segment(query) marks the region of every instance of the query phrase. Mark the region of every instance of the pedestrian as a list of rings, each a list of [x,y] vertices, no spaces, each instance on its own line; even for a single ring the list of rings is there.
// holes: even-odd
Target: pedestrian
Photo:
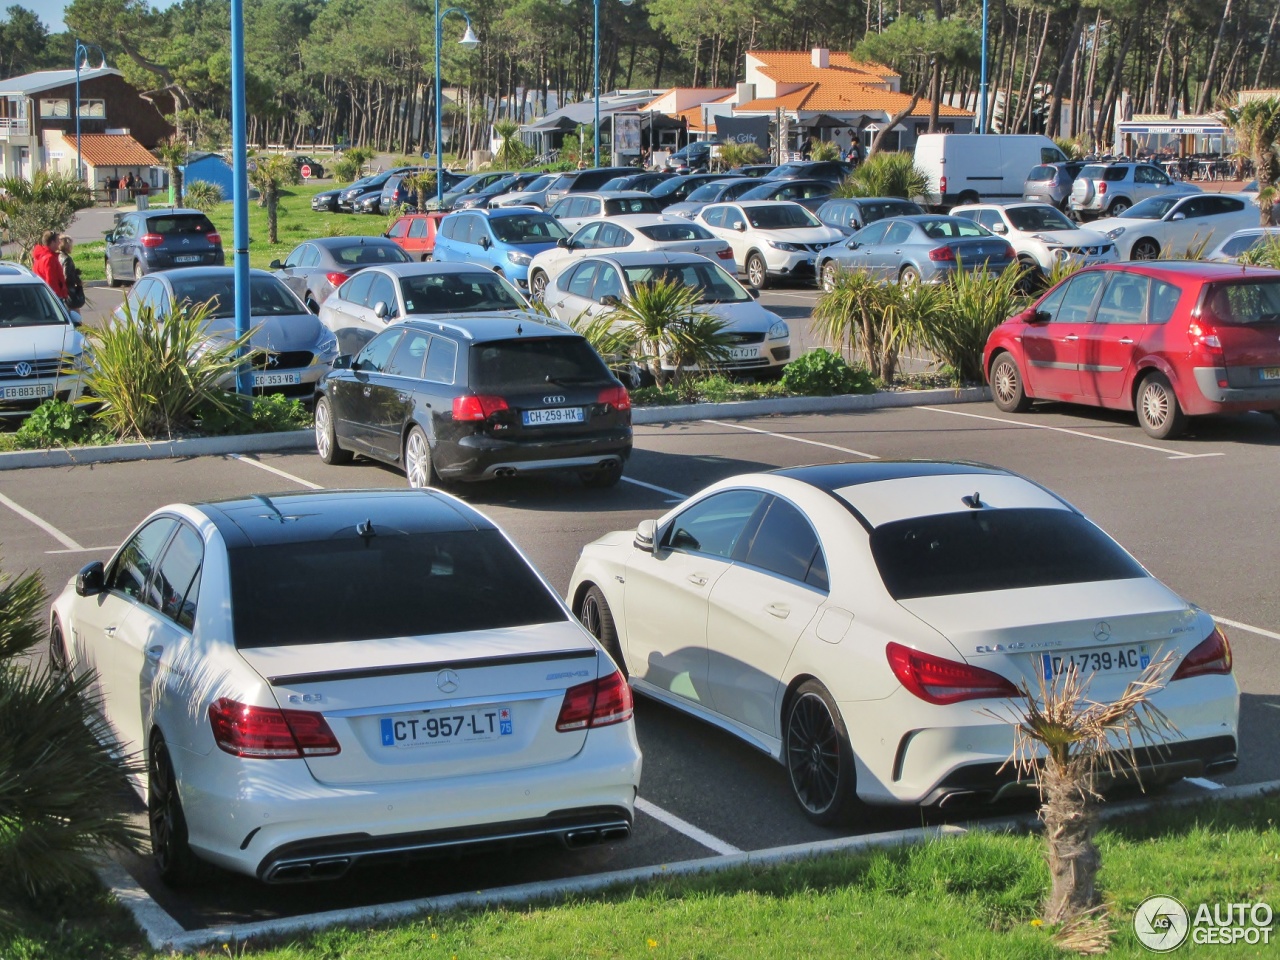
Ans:
[[[149,207],[149,200],[150,184],[144,179],[139,177],[136,182],[136,188],[137,210],[147,210]]]
[[[70,236],[64,235],[60,237],[60,246],[58,258],[63,271],[68,293],[66,302],[68,307],[73,310],[78,310],[84,306],[86,302],[83,282],[81,273],[73,258],[74,241]]]
[[[118,182],[117,195],[117,202],[123,202],[129,199],[128,194],[130,185],[129,178],[125,175],[121,175]]]
[[[64,304],[68,304],[69,294],[66,279],[59,256],[61,244],[59,234],[52,230],[46,230],[42,235],[40,243],[33,252],[33,272],[48,284],[55,294]],[[79,324],[80,318],[78,313],[72,312],[72,320]]]

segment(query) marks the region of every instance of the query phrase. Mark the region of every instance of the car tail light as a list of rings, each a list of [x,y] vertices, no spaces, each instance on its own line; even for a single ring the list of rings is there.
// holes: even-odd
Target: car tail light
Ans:
[[[897,678],[912,694],[929,703],[944,705],[966,700],[1015,697],[1020,693],[1010,680],[993,672],[963,663],[931,655],[891,642],[885,647],[889,665]]]
[[[342,748],[320,712],[259,707],[243,704],[229,698],[221,698],[210,706],[209,715],[216,744],[224,751],[239,757],[270,759],[337,755]]]
[[[945,175],[944,176],[940,176],[939,181],[940,193],[945,195],[947,188],[947,179]]]
[[[147,233],[141,236],[140,241],[141,245],[148,248],[153,248],[161,246],[164,239],[161,234],[151,233]]]
[[[219,234],[215,232],[205,235],[210,244],[217,246],[220,246],[222,242]]]
[[[1106,183],[1102,181],[1096,182],[1097,192],[1099,196],[1105,195],[1107,192],[1107,187]]]
[[[931,261],[938,262],[948,262],[956,260],[955,250],[948,246],[942,246],[929,251],[928,256]]]
[[[325,276],[329,283],[336,287],[341,286],[349,278],[348,274],[340,272],[327,272]]]
[[[622,385],[601,390],[597,399],[597,403],[608,406],[612,406],[620,411],[630,410],[632,406],[628,391]]]
[[[1197,676],[1231,673],[1233,660],[1229,642],[1220,627],[1215,626],[1213,632],[1189,653],[1185,655],[1172,677],[1170,682]]]
[[[1223,352],[1221,340],[1211,319],[1202,315],[1199,319],[1193,319],[1188,329],[1188,334],[1194,346],[1199,347],[1207,357],[1210,366],[1226,367],[1225,356]]]
[[[724,260],[732,260],[734,256],[733,251],[731,247],[726,247],[717,251],[717,258]]]
[[[497,396],[475,395],[464,395],[453,398],[453,418],[457,421],[484,421],[497,412],[508,410],[509,406],[505,399]]]
[[[630,720],[633,715],[634,705],[632,693],[626,680],[616,670],[604,678],[571,687],[566,690],[556,724],[557,731],[562,732],[606,726]]]

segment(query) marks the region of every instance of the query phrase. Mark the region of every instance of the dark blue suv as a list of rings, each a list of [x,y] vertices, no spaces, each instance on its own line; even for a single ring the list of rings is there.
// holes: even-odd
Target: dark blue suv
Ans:
[[[218,230],[205,214],[199,210],[176,208],[123,213],[118,216],[115,226],[106,234],[105,277],[110,286],[118,286],[123,282],[137,280],[150,273],[174,267],[225,265],[225,256]]]

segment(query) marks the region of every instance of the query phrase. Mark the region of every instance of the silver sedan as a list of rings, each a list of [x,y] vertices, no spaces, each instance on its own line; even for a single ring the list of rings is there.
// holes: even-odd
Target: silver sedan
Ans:
[[[858,270],[887,281],[937,283],[945,281],[957,271],[983,269],[1002,271],[1017,261],[1011,244],[973,221],[941,215],[917,215],[886,219],[872,223],[845,241],[826,248],[820,252],[817,265],[818,282],[825,287],[843,270]]]

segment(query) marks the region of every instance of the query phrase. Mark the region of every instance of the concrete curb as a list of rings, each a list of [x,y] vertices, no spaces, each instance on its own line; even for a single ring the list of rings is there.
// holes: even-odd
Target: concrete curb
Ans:
[[[616,871],[563,880],[536,882],[494,889],[262,921],[178,932],[182,928],[145,893],[127,872],[113,862],[101,868],[98,875],[136,919],[154,949],[192,952],[207,945],[244,943],[252,938],[288,936],[341,925],[360,927],[452,911],[549,900],[648,882],[664,877],[726,871],[737,867],[779,864],[841,852],[856,852],[910,845],[980,830],[989,832],[1031,829],[1037,822],[1034,814],[977,822],[967,826],[947,825],[899,830]],[[1112,819],[1153,807],[1182,806],[1211,801],[1248,799],[1280,792],[1280,780],[1222,788],[1210,793],[1119,802],[1103,807],[1102,819]]]
[[[936,404],[981,402],[991,397],[987,387],[971,387],[824,397],[801,397],[657,407],[640,407],[633,409],[633,423],[639,425],[704,420],[829,413]],[[238,453],[293,451],[314,448],[314,434],[309,430],[83,447],[0,453],[0,470],[223,455]]]

